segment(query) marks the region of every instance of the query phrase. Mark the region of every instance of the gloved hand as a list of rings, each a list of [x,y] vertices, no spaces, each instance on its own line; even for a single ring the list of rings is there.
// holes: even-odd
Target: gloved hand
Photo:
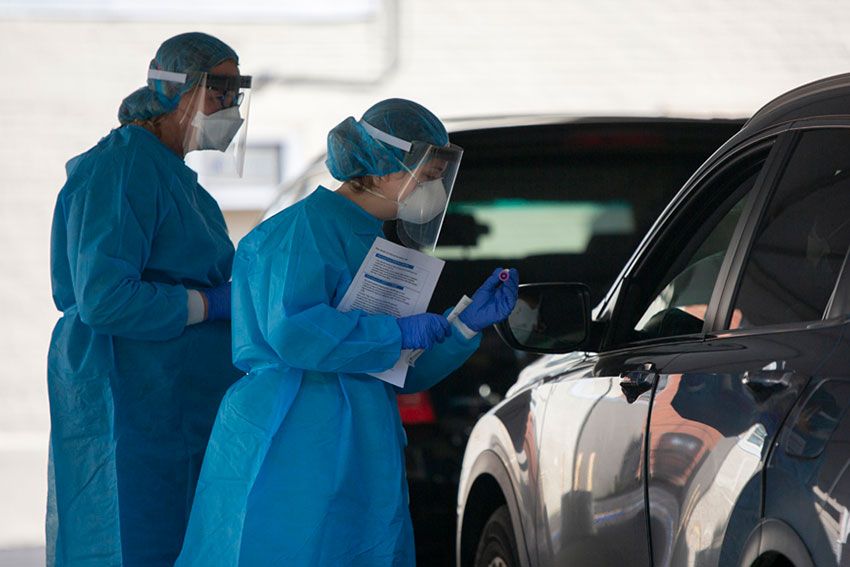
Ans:
[[[519,279],[517,270],[512,268],[509,271],[509,278],[503,282],[498,278],[503,268],[497,268],[485,281],[472,297],[472,303],[458,316],[461,322],[473,331],[478,332],[484,328],[499,322],[508,317],[516,304],[518,292]]]
[[[431,313],[424,313],[396,319],[401,330],[402,340],[401,349],[429,349],[436,343],[442,343],[451,333],[451,326],[445,316]]]
[[[231,282],[227,282],[215,287],[204,290],[200,293],[204,294],[207,310],[206,320],[210,321],[221,320],[231,320]]]

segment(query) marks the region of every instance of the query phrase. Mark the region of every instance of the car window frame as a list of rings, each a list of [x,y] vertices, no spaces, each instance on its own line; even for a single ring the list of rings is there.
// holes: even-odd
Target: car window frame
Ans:
[[[829,321],[844,322],[850,319],[850,247],[848,247],[843,264],[825,311],[824,321]]]
[[[599,352],[612,352],[654,345],[705,340],[715,329],[722,294],[735,266],[734,262],[741,247],[749,248],[753,234],[746,231],[748,219],[754,216],[761,218],[766,202],[764,195],[775,183],[792,146],[786,131],[790,125],[771,129],[761,134],[744,140],[730,147],[715,159],[709,167],[690,180],[664,213],[657,227],[653,228],[647,236],[647,246],[641,246],[640,255],[632,260],[617,285],[621,286],[603,336]],[[743,161],[769,147],[768,153],[753,186],[749,191],[741,218],[736,226],[719,271],[710,298],[701,333],[677,335],[634,341],[618,341],[622,325],[629,323],[624,318],[625,309],[623,304],[630,300],[629,288],[643,271],[654,269],[648,263],[660,254],[659,249],[670,243],[672,233],[679,225],[683,216],[687,214],[721,176],[740,165]]]
[[[777,156],[773,164],[775,168],[771,182],[760,188],[758,198],[757,208],[758,214],[754,214],[747,218],[741,242],[737,248],[731,262],[712,316],[711,325],[706,327],[706,334],[712,336],[748,336],[829,327],[843,324],[850,315],[839,312],[847,307],[844,302],[850,303],[850,246],[846,252],[843,266],[833,285],[833,290],[821,319],[759,326],[742,329],[728,329],[737,297],[758,230],[770,204],[778,188],[787,164],[792,157],[799,141],[806,132],[815,130],[836,129],[850,129],[850,119],[825,118],[821,117],[791,123],[777,141],[782,143],[782,154]]]

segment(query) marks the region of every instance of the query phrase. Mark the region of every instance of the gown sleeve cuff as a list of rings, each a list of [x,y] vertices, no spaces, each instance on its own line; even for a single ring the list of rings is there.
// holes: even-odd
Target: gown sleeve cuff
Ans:
[[[459,315],[472,303],[472,299],[465,295],[464,295],[454,307],[446,315],[449,320],[456,329],[468,340],[472,339],[479,333],[472,330],[460,320]]]
[[[187,305],[188,313],[186,325],[193,325],[201,322],[204,320],[205,310],[205,303],[202,294],[197,290],[189,289],[187,292]]]

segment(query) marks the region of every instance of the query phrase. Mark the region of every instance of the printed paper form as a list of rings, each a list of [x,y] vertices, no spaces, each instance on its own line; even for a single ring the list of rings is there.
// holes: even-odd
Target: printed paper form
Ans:
[[[377,237],[337,309],[343,312],[358,309],[371,314],[386,314],[398,318],[425,312],[429,303],[444,265],[444,261]],[[403,350],[400,358],[394,367],[384,372],[369,374],[401,388],[406,377],[411,350]]]

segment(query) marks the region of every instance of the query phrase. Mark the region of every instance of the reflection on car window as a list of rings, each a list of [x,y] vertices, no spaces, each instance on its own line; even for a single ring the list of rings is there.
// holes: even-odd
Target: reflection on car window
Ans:
[[[844,260],[850,241],[850,132],[843,129],[813,131],[803,134],[790,159],[758,230],[754,246],[749,256],[735,304],[736,317],[732,317],[727,328],[745,328],[768,325],[821,320]]]
[[[584,253],[593,238],[621,235],[630,237],[636,230],[632,208],[628,203],[620,201],[561,201],[510,199],[500,199],[483,202],[462,202],[450,204],[446,224],[472,226],[464,233],[479,235],[466,242],[459,243],[448,235],[436,249],[435,254],[442,259],[465,259],[518,258],[539,254],[563,253],[572,254]]]
[[[678,214],[677,224],[669,231],[665,241],[656,247],[655,255],[634,279],[623,308],[628,313],[618,341],[637,341],[701,333],[709,304],[719,272],[747,201],[769,152],[769,145],[753,151],[723,169],[701,189],[694,200]]]
[[[682,262],[684,268],[675,272],[651,302],[634,328],[639,338],[655,338],[683,334],[697,333],[701,331],[707,308],[721,265],[744,206],[745,199],[738,193],[733,205],[686,262]],[[755,174],[745,182],[750,187],[754,184]]]

